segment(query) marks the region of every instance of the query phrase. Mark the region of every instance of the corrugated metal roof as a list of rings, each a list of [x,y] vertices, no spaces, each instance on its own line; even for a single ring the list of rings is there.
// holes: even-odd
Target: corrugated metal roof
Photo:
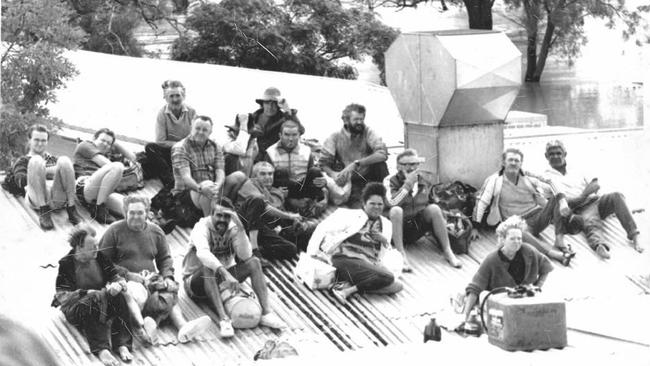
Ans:
[[[606,327],[592,327],[581,315],[597,301],[599,309],[609,309],[629,302],[649,290],[635,281],[630,265],[648,257],[638,255],[626,242],[624,232],[614,218],[605,220],[605,235],[612,245],[612,259],[606,262],[599,259],[587,245],[583,235],[566,237],[578,254],[569,269],[557,264],[543,291],[565,298],[568,302],[569,347],[562,351],[554,350],[530,353],[507,353],[487,345],[486,337],[464,339],[446,332],[442,344],[422,347],[413,344],[422,342],[422,330],[427,321],[449,305],[449,294],[462,291],[484,257],[497,246],[493,234],[484,231],[480,240],[471,245],[469,255],[459,256],[464,266],[458,270],[448,265],[438,250],[426,239],[407,247],[414,272],[401,276],[406,288],[394,296],[354,295],[346,305],[340,305],[327,291],[313,291],[295,280],[292,273],[295,261],[280,261],[266,271],[273,309],[289,326],[282,334],[263,327],[250,330],[237,330],[234,338],[227,340],[219,339],[217,325],[212,325],[207,333],[194,342],[179,345],[172,326],[162,327],[160,344],[147,348],[136,346],[135,363],[141,365],[221,364],[232,365],[249,363],[256,351],[269,339],[287,337],[301,344],[312,344],[311,351],[332,360],[360,360],[359,356],[345,352],[344,356],[335,356],[340,351],[373,350],[360,353],[381,361],[392,359],[409,347],[422,354],[432,351],[444,357],[462,354],[470,359],[479,361],[496,355],[509,363],[539,364],[584,358],[596,360],[615,360],[625,354],[648,353],[650,342],[643,342],[643,332],[625,332],[625,322],[610,321]],[[48,307],[53,291],[57,260],[68,251],[65,237],[70,225],[62,212],[54,215],[56,231],[44,232],[39,229],[36,213],[25,205],[24,200],[14,198],[3,191],[0,195],[0,224],[6,238],[0,246],[0,253],[4,259],[0,274],[3,289],[0,293],[0,311],[22,320],[39,331],[64,365],[84,365],[99,362],[88,351],[87,343],[74,328],[65,322],[59,311]],[[167,237],[177,269],[181,269],[181,260],[187,249],[189,229],[177,229]],[[192,319],[207,314],[216,320],[215,314],[204,305],[198,305],[181,293],[179,304],[186,317]],[[594,313],[589,315],[625,319],[623,308],[609,314]],[[150,182],[143,192],[152,196],[157,187]],[[647,225],[647,212],[635,216],[638,222]],[[635,313],[633,317],[645,321],[648,315]],[[544,240],[551,241],[551,231],[542,233]],[[101,224],[91,223],[101,233],[105,228]],[[88,221],[87,211],[81,214]],[[310,351],[303,354],[309,360]],[[596,345],[603,348],[591,350]],[[15,295],[20,292],[20,301]]]

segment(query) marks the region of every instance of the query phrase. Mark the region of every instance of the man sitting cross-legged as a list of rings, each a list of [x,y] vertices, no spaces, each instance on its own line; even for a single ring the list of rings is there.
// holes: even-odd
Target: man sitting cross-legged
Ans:
[[[178,340],[185,343],[205,331],[211,322],[207,315],[188,322],[185,320],[177,303],[178,284],[174,279],[174,269],[170,250],[164,233],[157,225],[146,221],[147,214],[149,210],[149,200],[145,197],[133,195],[125,197],[123,205],[126,219],[115,222],[106,231],[100,240],[100,248],[106,257],[110,258],[116,265],[126,268],[129,272],[138,273],[145,271],[158,273],[162,278],[155,294],[161,295],[166,299],[167,305],[164,309],[156,305],[156,313],[148,313],[147,309],[152,307],[145,306],[145,310],[142,315],[151,317],[157,324],[169,317],[178,330]],[[148,329],[151,339],[155,340],[154,330]],[[158,299],[150,297],[146,300],[151,304]]]
[[[31,206],[39,212],[39,223],[42,229],[49,230],[54,228],[51,216],[51,210],[66,207],[69,221],[76,226],[81,220],[75,206],[75,176],[72,161],[66,156],[57,157],[50,154],[46,151],[50,134],[45,126],[36,124],[30,127],[28,134],[29,152],[15,161],[11,168],[11,184],[24,191],[26,199]],[[53,179],[52,186],[49,190],[46,184],[47,179]]]
[[[250,277],[253,290],[259,299],[262,310],[261,325],[279,329],[284,327],[284,323],[269,309],[268,292],[260,260],[252,254],[252,248],[243,226],[233,209],[229,200],[225,199],[219,203],[214,203],[212,215],[201,219],[194,227],[190,236],[190,248],[183,261],[183,281],[186,293],[195,300],[206,301],[211,308],[215,310],[220,319],[221,337],[230,337],[234,335],[232,325],[228,314],[226,314],[220,293],[220,289],[238,290],[241,282]]]
[[[403,254],[404,260],[403,271],[411,271],[404,249],[404,242],[411,243],[416,241],[428,231],[431,231],[442,248],[446,260],[454,267],[458,268],[463,265],[456,257],[451,249],[446,227],[447,222],[441,209],[433,202],[431,194],[432,181],[427,178],[426,172],[421,172],[418,168],[422,160],[414,149],[406,149],[397,156],[397,174],[386,179],[388,195],[388,202],[390,206],[389,216],[393,227],[393,244]]]
[[[284,208],[285,192],[273,186],[274,168],[270,163],[262,161],[255,164],[252,171],[252,177],[244,183],[238,193],[237,210],[249,234],[253,249],[253,253],[257,256],[269,259],[290,259],[295,257],[298,243],[288,240],[288,238],[298,240],[306,246],[306,239],[289,236],[289,229],[301,223],[303,218],[297,213],[286,212]]]

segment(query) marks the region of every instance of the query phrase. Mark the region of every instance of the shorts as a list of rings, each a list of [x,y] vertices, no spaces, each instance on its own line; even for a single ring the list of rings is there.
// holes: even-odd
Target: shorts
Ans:
[[[202,268],[192,274],[184,278],[183,283],[186,294],[191,298],[197,300],[204,300],[208,298],[206,293],[204,284],[205,278],[203,274],[203,266]],[[242,271],[242,267],[246,265],[246,261],[242,261],[228,268],[227,270],[234,278],[240,282],[244,281],[249,276],[244,274],[248,271]],[[216,280],[219,285],[223,280],[222,276],[218,273],[216,273]]]
[[[403,224],[403,240],[404,244],[410,244],[415,242],[423,236],[428,232],[432,230],[431,225],[427,224],[422,211],[420,211],[414,216],[410,218],[405,218]]]
[[[203,217],[203,211],[194,204],[191,197],[191,189],[186,189],[174,195],[174,197],[176,204],[182,206],[182,212],[187,215],[188,214],[192,216],[200,218]]]

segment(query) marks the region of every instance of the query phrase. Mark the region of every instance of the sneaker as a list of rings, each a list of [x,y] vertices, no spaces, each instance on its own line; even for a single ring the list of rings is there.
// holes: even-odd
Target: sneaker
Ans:
[[[133,329],[133,336],[141,342],[145,346],[153,344],[152,340],[151,339],[147,333],[143,325],[143,327],[137,327]]]
[[[50,230],[54,229],[54,225],[51,216],[51,210],[49,206],[45,205],[46,206],[42,206],[39,210],[39,223],[42,229],[48,231],[46,230]]]
[[[223,338],[229,338],[234,336],[234,331],[231,320],[222,320],[219,322],[220,332],[220,336]]]
[[[199,335],[205,332],[213,321],[206,315],[188,322],[179,330],[178,334],[178,338],[179,342],[184,343],[188,342],[194,339]]]
[[[605,245],[601,244],[599,244],[596,248],[596,253],[603,259],[608,259],[611,257],[609,253],[609,251]]]
[[[259,323],[259,324],[273,329],[282,329],[286,327],[285,323],[275,314],[273,313],[268,313],[263,315],[262,316]]]
[[[76,209],[76,206],[72,205],[74,206],[67,206],[66,209],[68,216],[68,221],[74,225],[78,225],[82,220]]]
[[[104,203],[100,204],[91,206],[91,218],[102,224],[111,224],[117,220],[110,214]]]

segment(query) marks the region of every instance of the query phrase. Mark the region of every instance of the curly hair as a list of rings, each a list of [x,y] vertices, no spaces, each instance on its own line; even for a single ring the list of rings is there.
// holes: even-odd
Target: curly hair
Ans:
[[[92,227],[86,225],[81,225],[78,227],[73,229],[69,235],[68,242],[72,248],[76,248],[83,243],[88,235],[95,238],[96,232]]]
[[[371,196],[378,195],[384,200],[384,204],[386,204],[385,200],[386,194],[386,190],[385,186],[381,183],[377,182],[371,182],[366,185],[362,191],[362,201],[364,204],[369,200]]]
[[[519,216],[514,215],[502,222],[498,225],[495,231],[498,239],[501,240],[505,239],[509,230],[514,229],[518,229],[522,231],[522,232],[526,230],[527,226],[526,222]]]
[[[353,103],[348,105],[347,105],[342,112],[342,116],[341,117],[344,122],[349,122],[351,114],[352,111],[356,112],[365,116],[366,112],[366,107],[360,104]]]
[[[149,198],[145,196],[139,195],[128,195],[123,198],[123,211],[125,218],[127,213],[129,205],[133,203],[143,203],[145,207],[145,212],[148,212],[150,208],[151,204],[151,202]]]

